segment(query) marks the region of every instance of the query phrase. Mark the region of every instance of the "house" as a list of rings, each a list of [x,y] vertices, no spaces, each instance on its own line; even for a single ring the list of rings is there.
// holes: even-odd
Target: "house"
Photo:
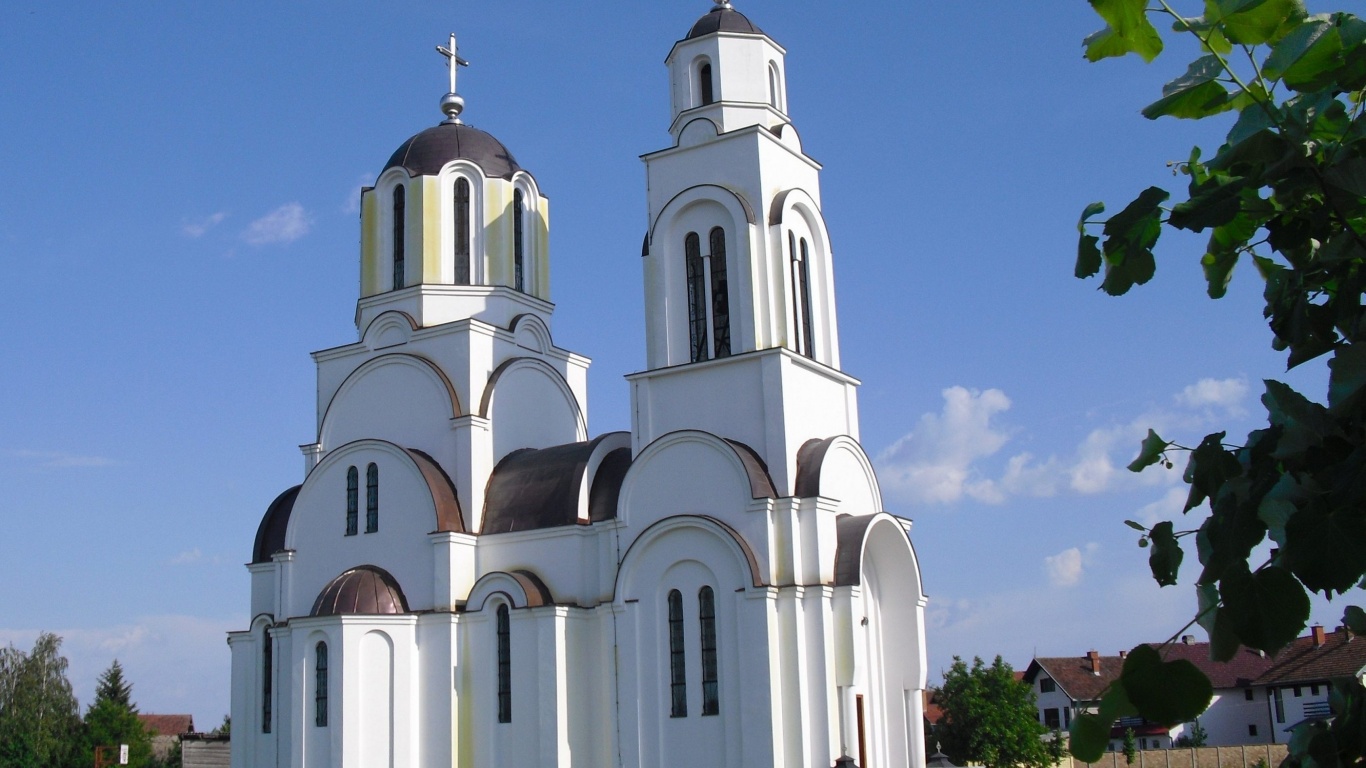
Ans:
[[[1258,680],[1272,665],[1272,660],[1259,652],[1241,647],[1229,662],[1215,662],[1211,660],[1209,643],[1195,641],[1192,636],[1186,635],[1178,642],[1164,646],[1154,645],[1166,661],[1184,659],[1193,664],[1209,678],[1214,690],[1211,704],[1198,721],[1205,734],[1205,744],[1212,746],[1231,746],[1269,743],[1271,728],[1267,713],[1267,690]],[[1171,729],[1170,735],[1173,740],[1194,739],[1194,723],[1184,723]]]
[[[644,370],[630,375],[632,430],[589,437],[587,430],[587,358],[558,345],[552,334],[548,197],[500,140],[463,122],[455,36],[446,48],[451,90],[439,101],[445,120],[404,140],[362,194],[356,339],[312,355],[317,368],[316,430],[303,446],[304,477],[267,507],[250,553],[250,625],[232,633],[232,766],[736,766],[923,765],[924,596],[908,521],[885,512],[877,478],[858,439],[857,380],[841,370],[830,235],[821,212],[820,165],[806,154],[789,114],[784,49],[728,2],[719,2],[670,47],[666,62],[672,111],[666,147],[645,155],[647,218],[639,261],[644,295]],[[578,258],[615,258],[628,270],[638,258],[591,245]],[[567,194],[593,194],[588,172]]]
[[[1081,657],[1035,657],[1024,671],[1022,679],[1036,694],[1040,722],[1051,730],[1067,730],[1076,714],[1096,712],[1104,691],[1119,677],[1125,656],[1102,656],[1094,649]],[[1172,741],[1167,729],[1135,718],[1128,718],[1117,723],[1111,730],[1111,750],[1120,750],[1126,729],[1134,729],[1138,749],[1157,749],[1171,746]]]
[[[138,714],[138,718],[144,729],[152,738],[152,746],[153,756],[163,761],[180,741],[183,734],[194,732],[194,725],[192,716],[188,714],[172,714],[168,715],[152,714]]]
[[[1266,718],[1269,723],[1270,739],[1275,743],[1288,743],[1290,736],[1290,729],[1304,721],[1325,719],[1330,716],[1329,699],[1334,679],[1351,678],[1363,679],[1366,674],[1366,641],[1356,640],[1350,631],[1343,627],[1327,633],[1322,626],[1313,626],[1309,635],[1297,639],[1275,656],[1274,661],[1255,681],[1265,691]]]

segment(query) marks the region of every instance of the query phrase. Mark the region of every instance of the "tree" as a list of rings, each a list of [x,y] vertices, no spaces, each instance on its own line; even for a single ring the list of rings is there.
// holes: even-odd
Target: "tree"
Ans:
[[[116,659],[100,677],[97,683],[95,700],[87,712],[85,718],[87,737],[87,764],[92,764],[95,748],[103,746],[129,745],[129,764],[137,768],[148,766],[152,758],[151,739],[138,717],[136,705],[132,700],[132,687],[124,678],[121,666]]]
[[[1173,452],[1189,452],[1184,477],[1190,488],[1184,511],[1209,509],[1198,529],[1177,531],[1171,521],[1140,529],[1154,579],[1163,587],[1177,582],[1186,542],[1193,540],[1201,568],[1194,581],[1200,604],[1195,618],[1209,634],[1214,658],[1227,661],[1241,645],[1273,654],[1299,635],[1309,617],[1309,591],[1338,596],[1366,577],[1366,234],[1366,121],[1362,114],[1366,72],[1366,24],[1348,12],[1309,16],[1301,0],[1203,0],[1201,16],[1183,16],[1166,0],[1089,0],[1107,26],[1084,41],[1089,60],[1135,53],[1151,61],[1165,46],[1154,20],[1198,44],[1201,55],[1147,107],[1143,116],[1202,119],[1225,113],[1236,116],[1223,144],[1207,162],[1198,146],[1175,168],[1188,178],[1186,199],[1168,207],[1169,192],[1153,186],[1108,220],[1095,220],[1105,206],[1093,203],[1082,214],[1076,276],[1085,279],[1105,270],[1101,289],[1116,296],[1148,281],[1157,270],[1153,249],[1165,228],[1211,233],[1201,262],[1210,298],[1222,298],[1238,261],[1249,260],[1262,281],[1272,348],[1286,352],[1288,368],[1325,357],[1330,374],[1326,403],[1315,402],[1280,381],[1267,380],[1263,399],[1269,424],[1231,445],[1219,431],[1188,447],[1149,432],[1130,470],[1173,465]],[[1114,719],[1134,713],[1167,725],[1191,720],[1209,704],[1210,682],[1188,661],[1164,662],[1158,650],[1131,651],[1118,682],[1106,692],[1098,714],[1074,719],[1071,750],[1080,760],[1098,759]],[[1334,722],[1302,725],[1291,740],[1287,766],[1359,765],[1363,762],[1366,690],[1355,680],[1334,688]],[[1348,606],[1343,620],[1353,631],[1366,632],[1366,611]],[[1252,560],[1267,541],[1276,548],[1263,562]]]
[[[43,768],[78,765],[79,754],[74,745],[79,741],[81,727],[77,701],[66,677],[67,661],[60,653],[61,638],[45,632],[38,637],[31,652],[26,654],[11,646],[0,650],[0,768]]]
[[[940,703],[945,713],[936,730],[942,751],[956,764],[979,764],[987,768],[1005,768],[1013,766],[1028,768],[1049,768],[1053,765],[1044,735],[1048,732],[1039,722],[1034,694],[1028,686],[1015,679],[1012,668],[998,656],[989,668],[978,658],[974,658],[971,669],[956,655],[940,689]]]
[[[1137,756],[1136,734],[1132,728],[1126,728],[1124,732],[1122,744],[1122,752],[1128,765],[1132,765]]]

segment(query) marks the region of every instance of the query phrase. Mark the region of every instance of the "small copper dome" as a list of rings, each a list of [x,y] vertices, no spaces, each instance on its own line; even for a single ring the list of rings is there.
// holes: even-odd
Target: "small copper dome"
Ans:
[[[410,176],[438,174],[443,166],[452,160],[463,159],[476,163],[490,177],[509,179],[521,168],[505,146],[489,133],[465,124],[443,123],[420,132],[407,140],[394,152],[383,170],[395,167],[404,167]]]
[[[346,571],[332,580],[319,594],[309,616],[402,614],[408,612],[408,605],[400,587],[393,577],[386,570],[370,565],[364,565]]]
[[[730,7],[728,3],[719,4],[697,21],[684,39],[692,39],[718,32],[728,32],[754,34],[764,34],[762,30],[752,23],[746,16]]]

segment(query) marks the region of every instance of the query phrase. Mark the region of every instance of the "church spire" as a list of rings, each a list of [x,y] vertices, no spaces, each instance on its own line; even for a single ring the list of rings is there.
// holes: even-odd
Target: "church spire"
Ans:
[[[451,33],[449,37],[449,47],[437,45],[435,50],[448,59],[449,75],[449,92],[444,95],[440,102],[440,109],[446,116],[445,124],[462,124],[459,116],[464,110],[464,99],[457,93],[457,74],[460,66],[469,66],[469,62],[458,55],[458,48],[455,34]]]

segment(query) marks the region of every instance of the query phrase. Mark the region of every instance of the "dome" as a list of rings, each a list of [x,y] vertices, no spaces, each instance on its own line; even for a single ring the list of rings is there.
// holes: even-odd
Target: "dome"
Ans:
[[[271,561],[273,554],[283,549],[290,516],[301,487],[296,485],[279,495],[270,505],[260,523],[253,548],[252,564],[267,563]]]
[[[391,156],[383,170],[401,166],[407,170],[410,176],[438,174],[443,166],[452,160],[463,159],[476,163],[490,177],[509,179],[520,167],[505,146],[489,133],[463,124],[443,123],[420,132],[403,143]]]
[[[687,35],[685,39],[692,39],[718,32],[726,32],[756,34],[764,34],[762,30],[752,23],[746,16],[730,7],[728,2],[723,5],[719,4],[695,23]]]
[[[346,571],[331,581],[319,594],[310,613],[312,617],[349,614],[372,615],[408,613],[408,605],[400,587],[388,572],[375,566],[363,565]]]

